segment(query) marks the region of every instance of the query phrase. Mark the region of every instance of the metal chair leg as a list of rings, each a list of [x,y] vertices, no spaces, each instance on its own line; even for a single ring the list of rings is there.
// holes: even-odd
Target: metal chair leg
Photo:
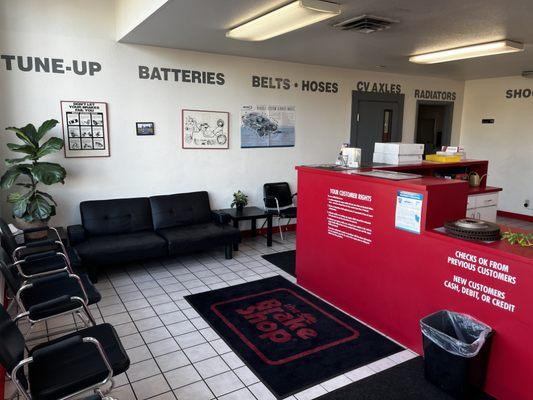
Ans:
[[[110,384],[108,388],[100,387],[94,390],[94,393],[98,395],[103,399],[101,400],[119,400],[109,395],[114,388],[115,387],[115,383],[113,378],[112,378],[110,379],[109,380]]]
[[[278,217],[278,226],[280,233],[281,240],[284,241],[283,232],[281,222],[281,217]]]
[[[78,311],[77,313],[76,311],[75,317],[76,315],[83,325],[83,328],[86,328],[91,326],[91,323],[87,316],[83,313]]]

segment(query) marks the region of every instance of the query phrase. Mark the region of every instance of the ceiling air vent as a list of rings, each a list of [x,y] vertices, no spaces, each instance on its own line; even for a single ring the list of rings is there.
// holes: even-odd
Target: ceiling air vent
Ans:
[[[370,15],[362,15],[334,24],[333,26],[341,30],[350,31],[354,31],[367,34],[382,30],[389,29],[391,25],[396,23],[400,21],[398,21],[387,18]]]

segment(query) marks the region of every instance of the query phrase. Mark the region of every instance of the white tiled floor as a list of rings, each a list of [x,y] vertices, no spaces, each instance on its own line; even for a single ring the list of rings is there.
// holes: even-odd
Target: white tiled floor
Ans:
[[[110,395],[121,400],[133,400],[152,399],[156,400],[249,399],[263,400],[276,399],[258,378],[190,306],[182,296],[261,279],[279,274],[294,282],[294,278],[263,259],[262,254],[295,249],[295,234],[290,232],[282,243],[276,235],[273,247],[266,247],[266,240],[262,237],[245,239],[232,260],[225,260],[223,252],[202,253],[171,259],[147,262],[108,270],[106,275],[101,277],[97,285],[103,297],[99,304],[91,307],[93,314],[98,322],[105,321],[114,325],[130,357],[131,365],[127,372],[115,378],[115,388]],[[414,357],[414,353],[406,350],[339,376],[289,397],[292,400],[312,399]],[[46,326],[39,327],[42,333],[46,328],[50,334],[74,325],[73,317],[61,317]],[[6,388],[6,395],[13,394],[13,386],[9,381]]]

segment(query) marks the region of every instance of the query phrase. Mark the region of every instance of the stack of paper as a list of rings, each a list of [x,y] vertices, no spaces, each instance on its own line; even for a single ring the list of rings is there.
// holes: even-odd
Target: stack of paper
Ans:
[[[373,158],[374,163],[396,164],[409,163],[417,163],[422,161],[424,150],[424,144],[410,143],[375,143]]]

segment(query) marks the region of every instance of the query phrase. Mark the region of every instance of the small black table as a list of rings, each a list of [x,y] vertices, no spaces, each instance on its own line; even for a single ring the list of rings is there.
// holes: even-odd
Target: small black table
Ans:
[[[272,214],[258,207],[251,206],[249,207],[244,207],[242,212],[238,212],[236,208],[222,209],[215,212],[220,213],[228,214],[231,218],[233,222],[233,226],[237,228],[239,227],[239,221],[250,220],[251,222],[251,226],[252,236],[257,236],[257,219],[267,219],[267,246],[272,246],[272,227],[273,221]],[[238,245],[234,245],[234,250],[238,250]]]

